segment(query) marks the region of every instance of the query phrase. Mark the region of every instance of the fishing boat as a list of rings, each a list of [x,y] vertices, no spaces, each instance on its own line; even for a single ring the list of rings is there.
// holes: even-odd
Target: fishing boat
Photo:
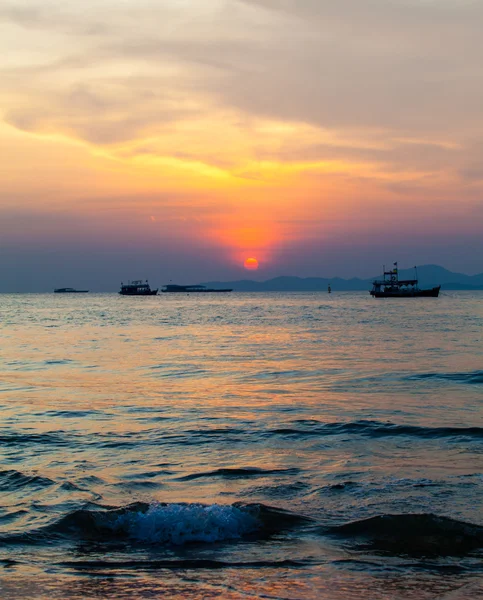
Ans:
[[[79,290],[72,288],[69,287],[65,288],[60,288],[54,289],[54,293],[88,293],[89,290]]]
[[[121,289],[119,294],[123,295],[134,296],[152,296],[157,294],[158,289],[151,289],[147,279],[145,282],[139,280],[135,280],[125,284],[121,283]]]
[[[388,271],[384,270],[383,280],[374,280],[373,287],[369,294],[376,298],[397,298],[420,297],[438,297],[441,285],[427,289],[420,289],[418,286],[417,269],[415,266],[415,279],[400,280],[398,274],[397,261],[392,269]]]
[[[226,293],[234,290],[228,288],[222,289],[208,288],[202,285],[188,285],[184,286],[180,285],[166,285],[160,290],[164,293]]]

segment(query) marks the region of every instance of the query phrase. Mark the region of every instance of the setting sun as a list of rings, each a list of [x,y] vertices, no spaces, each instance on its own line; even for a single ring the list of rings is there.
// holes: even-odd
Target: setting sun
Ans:
[[[245,269],[250,270],[257,270],[259,266],[259,262],[256,258],[250,257],[252,258],[248,258],[244,261],[244,265]]]

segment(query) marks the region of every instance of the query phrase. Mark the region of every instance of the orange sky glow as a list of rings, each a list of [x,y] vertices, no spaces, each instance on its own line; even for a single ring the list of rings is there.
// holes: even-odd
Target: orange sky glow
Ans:
[[[414,253],[406,252],[409,262],[446,262],[450,254],[444,250],[452,244],[453,267],[481,270],[481,225],[483,221],[482,114],[478,99],[483,91],[480,64],[483,43],[475,25],[483,20],[483,5],[445,0],[438,4],[375,0],[369,16],[357,0],[344,0],[339,7],[325,0],[234,0],[180,1],[128,0],[120,5],[110,0],[61,6],[52,0],[20,0],[0,8],[3,54],[0,82],[0,192],[0,234],[10,253],[23,245],[50,252],[81,251],[83,245],[112,255],[129,247],[163,255],[175,247],[180,269],[191,279],[190,255],[206,256],[215,273],[205,270],[200,277],[236,275],[248,257],[256,256],[267,275],[306,266],[305,275],[356,274],[346,252],[338,263],[335,249],[352,245],[356,257],[369,248],[364,261],[406,258],[404,240],[411,234]],[[441,30],[455,42],[440,45]]]

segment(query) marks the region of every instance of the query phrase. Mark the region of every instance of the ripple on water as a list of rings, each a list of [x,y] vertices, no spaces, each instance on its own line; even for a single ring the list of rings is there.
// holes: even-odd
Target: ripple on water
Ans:
[[[296,475],[300,470],[296,468],[284,469],[265,469],[254,467],[242,467],[240,468],[222,468],[207,472],[195,473],[178,478],[179,481],[188,481],[205,478],[239,479],[258,477],[264,477],[276,475]]]
[[[432,373],[422,373],[409,376],[407,380],[435,380],[452,381],[458,383],[474,385],[483,384],[483,371],[474,371],[472,372],[448,373],[443,372],[439,373],[436,372]]]

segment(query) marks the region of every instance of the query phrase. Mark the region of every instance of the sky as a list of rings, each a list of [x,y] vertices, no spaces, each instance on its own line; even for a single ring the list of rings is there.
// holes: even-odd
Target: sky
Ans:
[[[88,287],[94,291],[117,291],[121,280],[149,278],[154,285],[249,278],[263,280],[279,275],[370,277],[395,260],[402,267],[432,263],[470,274],[483,272],[483,35],[483,2],[479,0],[107,0],[1,0],[0,9],[0,291],[49,291],[57,286]],[[249,257],[258,260],[258,270],[243,266]]]

